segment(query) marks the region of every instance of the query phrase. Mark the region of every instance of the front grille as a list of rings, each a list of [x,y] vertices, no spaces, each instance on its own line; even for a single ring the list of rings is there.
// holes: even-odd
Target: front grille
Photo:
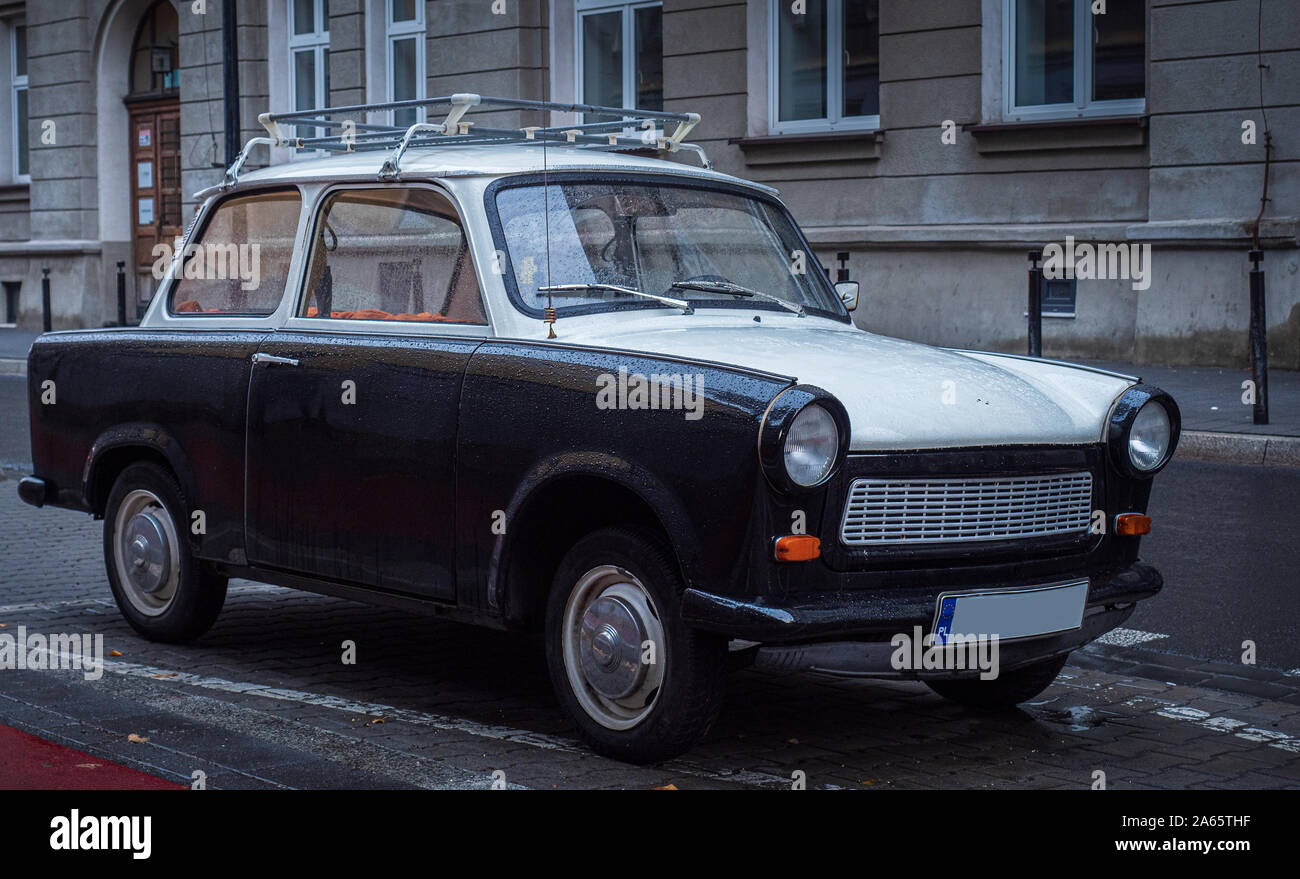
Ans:
[[[1037,476],[969,478],[859,478],[851,484],[840,532],[842,543],[851,546],[944,544],[952,542],[998,540],[1084,533],[1090,528],[1092,477],[1089,471]]]

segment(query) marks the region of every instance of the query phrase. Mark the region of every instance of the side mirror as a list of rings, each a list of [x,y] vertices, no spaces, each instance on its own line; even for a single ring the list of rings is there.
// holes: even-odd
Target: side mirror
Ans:
[[[855,281],[841,281],[835,283],[835,288],[842,302],[847,310],[851,312],[855,310],[858,305],[859,289],[859,282]]]

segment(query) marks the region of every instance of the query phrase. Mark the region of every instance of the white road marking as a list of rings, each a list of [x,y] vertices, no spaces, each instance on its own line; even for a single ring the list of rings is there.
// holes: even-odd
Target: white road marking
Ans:
[[[445,731],[458,732],[474,736],[526,745],[546,750],[559,750],[588,754],[592,753],[576,740],[442,715],[431,714],[393,706],[258,684],[234,681],[124,661],[106,659],[103,663],[104,671],[118,675],[184,684],[204,689],[235,694],[251,695],[332,709],[348,713],[384,718]],[[746,770],[711,770],[680,759],[661,764],[663,769],[712,781],[722,781],[767,787],[789,788],[792,780],[779,776]],[[71,654],[42,650],[47,655],[69,661]],[[834,784],[815,785],[824,789],[839,789]]]
[[[1132,629],[1122,628],[1116,628],[1096,639],[1096,643],[1101,643],[1121,647],[1129,647],[1155,640],[1169,638],[1168,634],[1155,633]]]
[[[26,604],[0,606],[0,615],[6,615],[23,612],[71,609],[90,607],[110,607],[115,606],[111,598],[109,599],[87,599],[51,602],[41,602]]]
[[[1128,700],[1123,704],[1137,707],[1138,702],[1151,702],[1164,706],[1156,709],[1156,714],[1171,719],[1193,723],[1204,728],[1217,732],[1229,733],[1244,740],[1262,744],[1292,753],[1300,753],[1300,738],[1272,730],[1265,730],[1250,726],[1244,721],[1212,715],[1207,711],[1148,697],[1136,697]]]

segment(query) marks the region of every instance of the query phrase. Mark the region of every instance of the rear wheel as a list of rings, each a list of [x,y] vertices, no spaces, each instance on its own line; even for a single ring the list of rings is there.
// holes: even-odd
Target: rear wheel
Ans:
[[[176,481],[169,472],[154,463],[140,462],[126,467],[116,480],[106,505],[104,525],[104,548],[107,571],[114,597],[125,619],[135,630],[151,640],[180,642],[199,637],[213,624],[225,602],[227,580],[207,570],[191,553],[183,529],[189,521],[189,508]]]
[[[989,680],[974,679],[964,680],[935,680],[926,682],[933,691],[945,698],[968,706],[991,710],[1011,708],[1040,694],[1053,683],[1068,658],[1063,656],[999,674],[997,678]]]
[[[726,641],[721,637],[688,628],[680,617],[681,578],[669,553],[656,542],[628,529],[607,527],[579,540],[560,563],[549,598],[546,619],[546,651],[551,678],[561,703],[577,724],[581,737],[600,753],[634,763],[656,762],[681,754],[705,735],[719,711],[726,664]]]

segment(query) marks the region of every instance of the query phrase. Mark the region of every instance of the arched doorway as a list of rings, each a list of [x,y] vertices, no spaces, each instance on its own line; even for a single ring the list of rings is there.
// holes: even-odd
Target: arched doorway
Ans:
[[[177,11],[168,0],[157,0],[142,15],[130,51],[128,92],[124,99],[128,117],[127,141],[130,159],[132,254],[137,281],[136,288],[142,301],[147,301],[156,285],[151,272],[156,244],[171,244],[182,231],[182,200],[178,48],[179,44]]]

